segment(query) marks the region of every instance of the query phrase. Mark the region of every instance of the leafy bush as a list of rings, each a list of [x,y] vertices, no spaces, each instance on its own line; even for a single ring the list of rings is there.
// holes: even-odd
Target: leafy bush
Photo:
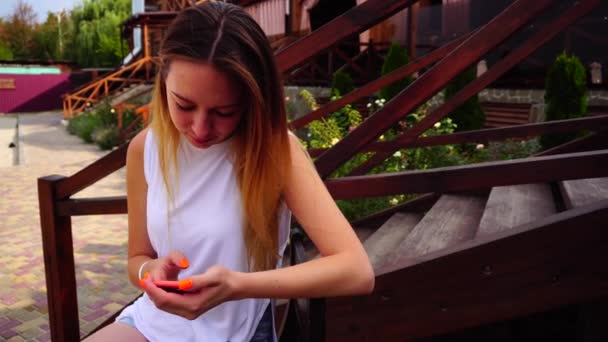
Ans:
[[[456,125],[456,131],[465,131],[481,129],[485,121],[485,114],[480,106],[478,95],[476,94],[465,102],[448,115],[450,116]],[[468,84],[476,78],[476,68],[469,68],[454,79],[447,85],[445,92],[445,97],[446,101],[460,91]]]
[[[332,91],[331,92],[332,96],[339,96],[350,92],[355,89],[354,83],[351,77],[348,73],[340,71],[336,71],[333,75],[331,87]]]
[[[76,116],[69,121],[67,129],[69,133],[76,135],[88,143],[95,143],[103,150],[110,149],[118,144],[118,139],[117,116],[115,111],[107,101],[98,105],[93,109]],[[127,125],[134,120],[136,114],[132,111],[125,111],[124,121]]]
[[[546,108],[545,112],[547,121],[559,120],[582,117],[587,113],[587,100],[586,75],[585,70],[579,59],[573,55],[570,57],[564,52],[557,57],[546,78],[546,85],[545,100]],[[576,137],[578,133],[561,133],[563,134],[546,135],[542,136],[540,142],[544,149],[564,143]]]
[[[99,117],[94,113],[86,113],[76,116],[80,119],[76,124],[75,130],[75,134],[86,142],[90,144],[93,140],[91,135],[95,128],[101,126],[101,121]]]
[[[381,70],[381,75],[383,76],[409,63],[409,57],[405,48],[401,47],[398,43],[394,41],[391,46],[387,54],[387,56]],[[387,101],[388,101],[404,89],[412,82],[412,78],[408,76],[380,90],[379,96]]]
[[[91,135],[94,143],[102,150],[108,150],[118,145],[119,141],[119,131],[116,125],[111,125],[109,126],[101,126],[96,128]]]

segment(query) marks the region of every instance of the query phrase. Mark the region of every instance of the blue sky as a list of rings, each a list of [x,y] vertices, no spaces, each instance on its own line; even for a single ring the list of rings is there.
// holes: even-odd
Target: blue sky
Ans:
[[[47,12],[51,11],[56,13],[62,9],[71,9],[77,4],[81,3],[81,0],[25,0],[25,2],[30,4],[33,8],[37,15],[37,19],[40,23],[46,19]],[[14,8],[18,0],[0,0],[0,17],[5,17],[12,14]]]

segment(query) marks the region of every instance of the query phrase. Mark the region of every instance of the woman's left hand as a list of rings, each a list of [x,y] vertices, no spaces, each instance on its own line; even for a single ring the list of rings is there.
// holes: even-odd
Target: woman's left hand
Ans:
[[[161,310],[175,314],[190,320],[194,320],[207,311],[224,302],[235,299],[236,294],[235,277],[236,273],[222,266],[217,265],[208,269],[205,273],[191,277],[192,283],[192,287],[182,294],[177,294],[168,292],[156,286],[150,278],[146,279],[145,291],[156,306]]]

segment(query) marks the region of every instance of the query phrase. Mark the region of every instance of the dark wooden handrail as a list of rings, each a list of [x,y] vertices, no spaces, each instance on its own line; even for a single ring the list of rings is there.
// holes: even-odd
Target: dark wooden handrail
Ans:
[[[328,180],[325,183],[332,196],[337,199],[359,198],[392,195],[408,193],[451,192],[474,190],[498,186],[546,182],[562,180],[601,177],[608,176],[608,149],[598,151],[584,152],[493,162],[489,162],[470,165],[439,168],[428,170],[391,173],[366,176],[351,176]]]
[[[448,167],[426,170],[388,173],[366,176],[350,176],[325,181],[327,188],[334,199],[347,199],[402,194],[407,193],[414,194],[439,193],[477,190],[497,186],[547,182],[562,180],[601,177],[608,176],[608,149],[588,152],[568,153],[551,156],[543,156],[512,160],[480,163],[471,165]],[[58,216],[67,217],[78,215],[121,214],[126,212],[126,196],[115,196],[117,197],[81,199],[75,200],[71,199],[57,200],[55,212]]]
[[[421,134],[450,113],[472,96],[478,93],[520,62],[530,55],[540,47],[549,41],[565,28],[587,13],[599,4],[601,0],[586,0],[576,3],[572,9],[560,16],[549,24],[545,26],[530,38],[522,45],[506,57],[498,62],[485,73],[468,84],[460,91],[438,108],[398,138],[398,141],[403,144],[413,141]],[[395,151],[395,150],[378,153],[371,158],[365,163],[353,171],[350,175],[361,175],[368,172],[381,163]]]
[[[540,0],[532,2],[521,0],[517,0],[453,51],[436,64],[433,68],[416,80],[383,107],[330,149],[318,158],[315,163],[319,174],[324,178],[328,176],[342,164],[396,123],[406,114],[410,112],[430,98],[434,94],[445,86],[452,79],[478,60],[484,55],[552,4],[553,0]]]
[[[111,152],[79,171],[75,174],[58,182],[56,192],[56,196],[61,199],[69,197],[102,179],[108,175],[121,168],[126,165],[126,156],[128,145],[124,144],[117,149]]]

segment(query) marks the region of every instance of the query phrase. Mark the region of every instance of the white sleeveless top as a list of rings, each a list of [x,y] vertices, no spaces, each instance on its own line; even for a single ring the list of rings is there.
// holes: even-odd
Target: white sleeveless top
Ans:
[[[231,155],[231,139],[204,149],[197,148],[182,136],[178,153],[178,182],[171,176],[172,189],[176,189],[174,207],[168,212],[169,202],[159,165],[157,142],[151,129],[147,131],[144,152],[144,172],[148,187],[147,200],[147,230],[150,241],[158,256],[166,256],[173,250],[182,251],[190,263],[189,268],[180,272],[179,279],[203,273],[210,267],[218,264],[239,272],[247,272],[247,259],[243,235],[244,214]],[[226,302],[212,309],[191,321],[158,309],[145,293],[134,304],[126,308],[117,319],[128,317],[132,319],[137,329],[150,341],[161,341],[248,342],[252,337],[265,310],[270,303],[274,312],[274,300],[253,298]],[[288,239],[291,213],[284,202],[279,212],[279,254],[282,258]],[[279,259],[277,267],[282,265]],[[274,340],[278,341],[275,333]]]

